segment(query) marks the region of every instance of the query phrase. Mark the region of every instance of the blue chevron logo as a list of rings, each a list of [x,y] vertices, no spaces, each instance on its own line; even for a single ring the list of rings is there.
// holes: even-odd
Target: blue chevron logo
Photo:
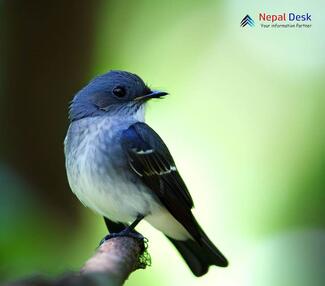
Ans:
[[[240,26],[242,27],[246,27],[244,26],[249,25],[251,27],[253,27],[255,24],[254,20],[248,15],[246,15],[241,21]]]

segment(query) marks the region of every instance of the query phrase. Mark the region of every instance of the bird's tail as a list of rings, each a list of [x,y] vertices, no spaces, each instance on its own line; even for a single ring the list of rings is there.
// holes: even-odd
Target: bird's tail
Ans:
[[[195,276],[201,276],[207,273],[208,269],[210,265],[214,265],[222,267],[226,267],[228,265],[228,261],[224,256],[218,249],[210,240],[200,227],[201,237],[199,241],[190,240],[182,241],[173,239],[167,236],[167,238],[171,241],[182,256]]]

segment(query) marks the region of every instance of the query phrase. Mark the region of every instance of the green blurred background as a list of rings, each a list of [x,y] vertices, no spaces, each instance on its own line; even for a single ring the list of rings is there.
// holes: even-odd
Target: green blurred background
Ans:
[[[325,285],[325,176],[325,136],[324,132],[325,108],[325,28],[324,5],[323,1],[263,1],[174,1],[0,1],[1,52],[0,115],[0,274],[2,282],[40,273],[53,276],[68,270],[77,270],[94,251],[98,242],[106,233],[102,218],[83,207],[69,190],[64,169],[63,142],[67,125],[67,106],[74,93],[93,77],[112,69],[121,69],[137,73],[152,87],[166,90],[171,94],[166,100],[151,102],[147,109],[147,121],[166,141],[190,190],[196,205],[194,213],[211,238],[231,261],[228,269],[212,267],[205,277],[195,278],[172,246],[161,234],[145,223],[138,228],[149,240],[149,251],[152,257],[153,267],[133,273],[126,285],[297,285]],[[241,20],[247,13],[257,20],[258,12],[276,13],[291,12],[312,14],[312,25],[310,29],[261,29],[258,24],[253,28],[238,26]]]

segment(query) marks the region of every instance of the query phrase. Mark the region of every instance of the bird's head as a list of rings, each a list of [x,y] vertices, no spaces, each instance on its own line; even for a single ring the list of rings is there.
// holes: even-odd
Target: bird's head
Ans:
[[[167,94],[166,92],[158,91],[153,91],[149,88],[146,85],[140,77],[134,74],[124,71],[116,71],[114,70],[95,78],[87,85],[76,94],[71,103],[69,111],[70,120],[73,121],[88,117],[99,116],[103,116],[111,112],[126,112],[127,114],[131,114],[135,112],[148,100],[154,98],[159,98]]]

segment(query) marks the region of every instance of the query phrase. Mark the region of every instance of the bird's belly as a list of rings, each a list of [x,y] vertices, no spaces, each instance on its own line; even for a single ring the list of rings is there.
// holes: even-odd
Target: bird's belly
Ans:
[[[133,221],[139,214],[147,215],[156,210],[159,206],[152,194],[148,190],[145,185],[137,183],[136,178],[132,178],[128,172],[124,172],[111,164],[107,158],[105,165],[101,165],[94,156],[95,152],[88,152],[83,151],[78,154],[75,159],[70,161],[70,165],[67,169],[70,186],[72,190],[83,204],[98,213],[114,221],[125,222],[125,223]]]

